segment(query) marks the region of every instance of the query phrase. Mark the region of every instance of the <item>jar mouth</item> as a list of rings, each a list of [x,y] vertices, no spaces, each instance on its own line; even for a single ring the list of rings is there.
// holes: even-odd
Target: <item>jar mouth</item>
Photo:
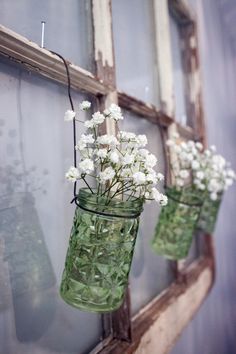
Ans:
[[[143,210],[143,200],[132,197],[128,200],[123,200],[115,198],[109,199],[106,197],[97,194],[97,189],[91,189],[94,191],[94,195],[88,188],[81,188],[76,199],[76,204],[83,209],[97,213],[103,215],[118,217],[138,217]]]
[[[190,186],[191,187],[187,187],[180,189],[182,190],[177,190],[176,187],[167,187],[166,190],[167,197],[181,204],[184,204],[188,206],[192,206],[201,207],[204,201],[203,196],[198,194],[200,193],[192,187]]]

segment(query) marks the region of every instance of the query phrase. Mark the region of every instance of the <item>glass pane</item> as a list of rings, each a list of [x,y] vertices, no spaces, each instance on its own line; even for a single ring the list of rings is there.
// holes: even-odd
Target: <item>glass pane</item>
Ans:
[[[157,70],[154,21],[152,1],[134,0],[112,0],[113,29],[116,66],[116,73],[117,85],[120,90],[124,91],[128,94],[144,101],[158,105],[159,101],[158,96],[158,85]]]
[[[45,21],[45,48],[58,52],[74,63],[88,70],[93,71],[93,46],[92,25],[91,2],[87,0],[68,0],[64,1],[52,0],[0,0],[0,23],[5,26],[24,36],[30,40],[40,45],[41,43],[41,21]]]
[[[0,143],[0,247],[0,333],[1,353],[8,354],[57,353],[68,354],[86,353],[98,342],[101,334],[100,315],[82,312],[64,303],[58,294],[75,206],[70,204],[73,187],[64,177],[66,169],[72,164],[72,125],[63,121],[64,112],[69,106],[66,88],[26,72],[2,60],[0,74],[0,132],[1,136]],[[78,103],[85,97],[72,92],[78,109]],[[81,120],[86,118],[81,114]]]
[[[171,37],[172,59],[173,72],[174,84],[175,106],[175,113],[176,121],[184,125],[188,124],[187,123],[187,116],[185,99],[184,76],[182,64],[181,49],[181,45],[179,29],[178,23],[176,21],[171,15],[170,18],[170,29]]]
[[[152,250],[150,245],[153,237],[154,231],[160,211],[160,207],[154,202],[146,204],[140,219],[140,225],[130,276],[132,313],[135,313],[170,284],[173,280],[173,274],[171,270],[171,262],[166,260],[162,257],[155,254]],[[138,134],[146,134],[148,139],[148,149],[158,157],[158,171],[164,173],[164,158],[161,139],[160,131],[157,125],[152,124],[145,119],[136,116],[132,113],[126,111],[125,114],[126,118],[122,123],[121,130],[132,131]]]

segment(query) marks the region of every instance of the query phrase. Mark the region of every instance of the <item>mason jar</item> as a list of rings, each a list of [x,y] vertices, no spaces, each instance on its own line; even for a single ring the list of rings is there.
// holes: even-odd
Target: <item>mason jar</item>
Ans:
[[[110,200],[102,196],[98,196],[96,193],[92,194],[88,189],[82,188],[79,192],[77,199],[77,206],[75,213],[65,264],[65,268],[63,273],[60,291],[62,298],[69,304],[81,310],[96,312],[108,312],[118,309],[122,303],[128,280],[139,223],[139,217],[143,209],[143,204],[141,200],[135,198],[125,201],[114,198]]]
[[[157,254],[165,256],[166,258],[174,260],[183,259],[187,257],[192,241],[193,234],[196,228],[201,208],[202,201],[191,188],[186,188],[179,191],[174,188],[167,188],[166,193],[168,197],[168,205],[162,208],[159,219],[155,229],[154,237],[152,241],[152,248]]]

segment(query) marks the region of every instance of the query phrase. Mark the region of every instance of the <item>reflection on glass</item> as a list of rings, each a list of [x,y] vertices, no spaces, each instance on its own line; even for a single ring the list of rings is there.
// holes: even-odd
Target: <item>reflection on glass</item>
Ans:
[[[171,270],[171,263],[162,257],[155,254],[151,248],[151,242],[160,211],[160,208],[155,202],[145,204],[144,210],[140,218],[140,224],[132,265],[130,274],[131,296],[132,312],[135,313],[157,295],[171,283],[173,279],[173,274]],[[136,116],[127,111],[123,113],[128,117],[123,122],[121,130],[133,131],[137,134],[146,134],[148,139],[148,149],[156,155],[158,159],[158,171],[164,173],[164,157],[159,127],[151,123],[146,120]]]
[[[64,113],[69,106],[66,88],[22,71],[18,66],[9,64],[6,60],[2,60],[0,72],[0,136],[0,286],[0,352],[4,354],[22,353],[26,354],[39,353],[50,354],[54,353],[69,354],[86,353],[94,347],[99,340],[100,334],[100,316],[81,312],[65,304],[59,296],[59,283],[63,269],[65,256],[68,245],[68,237],[74,213],[74,206],[70,205],[72,186],[65,182],[64,175],[65,171],[72,163],[72,126],[63,121]],[[80,101],[86,98],[72,92],[77,110]],[[80,119],[85,119],[84,113],[81,113]]]
[[[185,98],[184,74],[183,70],[181,52],[181,42],[179,30],[179,26],[175,19],[170,15],[170,29],[171,39],[172,59],[172,63],[174,79],[174,85],[175,107],[175,116],[177,121],[185,126],[187,123],[187,116]]]
[[[113,26],[116,68],[116,75],[118,88],[130,95],[138,98],[144,101],[158,105],[159,101],[158,96],[158,82],[157,71],[156,50],[155,37],[154,14],[152,1],[134,0],[112,0],[112,6]]]
[[[30,40],[40,45],[41,43],[41,21],[45,21],[45,47],[51,50],[58,52],[73,62],[90,71],[93,71],[93,46],[92,23],[92,17],[91,4],[90,0],[68,0],[64,1],[52,0],[1,0],[0,23],[5,26],[24,36]]]

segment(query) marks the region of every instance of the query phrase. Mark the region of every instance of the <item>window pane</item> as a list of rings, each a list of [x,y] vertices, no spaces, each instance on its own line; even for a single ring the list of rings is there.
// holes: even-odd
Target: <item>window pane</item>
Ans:
[[[113,29],[114,37],[115,54],[116,64],[116,73],[117,85],[120,90],[124,91],[130,95],[140,99],[144,101],[158,105],[158,89],[157,66],[156,58],[155,35],[153,10],[152,1],[134,0],[112,0]]]
[[[68,0],[64,1],[52,0],[0,0],[0,23],[5,26],[24,36],[35,43],[41,44],[41,21],[46,21],[45,30],[45,48],[58,52],[74,63],[88,70],[92,71],[93,67],[93,41],[92,32],[91,3],[87,0]]]
[[[21,70],[16,66],[10,65],[5,61],[1,61],[0,80],[0,103],[1,107],[0,120],[0,181],[0,340],[2,352],[11,354],[20,353],[28,354],[37,353],[58,353],[67,354],[87,353],[99,340],[101,333],[100,315],[82,312],[66,304],[59,296],[59,288],[75,206],[70,204],[73,187],[64,177],[66,169],[72,164],[72,125],[63,121],[64,112],[69,106],[66,88]],[[77,109],[79,103],[84,97],[73,92]],[[86,117],[81,112],[81,120]]]
[[[173,72],[174,80],[174,84],[175,106],[175,113],[176,121],[184,125],[188,124],[187,123],[187,118],[185,98],[184,76],[182,64],[181,49],[181,43],[178,23],[176,21],[171,15],[170,18],[170,28],[171,36],[172,58]]]
[[[160,211],[160,207],[154,202],[144,204],[146,205],[140,219],[140,225],[132,266],[130,276],[132,313],[135,313],[170,284],[173,280],[173,275],[171,271],[171,262],[155,254],[152,250],[150,245],[153,237],[154,231]],[[158,126],[151,123],[146,120],[136,116],[132,113],[126,111],[125,114],[126,118],[122,123],[122,130],[133,131],[137,134],[146,134],[149,142],[148,147],[158,158],[158,171],[164,173],[164,159],[160,133]]]

